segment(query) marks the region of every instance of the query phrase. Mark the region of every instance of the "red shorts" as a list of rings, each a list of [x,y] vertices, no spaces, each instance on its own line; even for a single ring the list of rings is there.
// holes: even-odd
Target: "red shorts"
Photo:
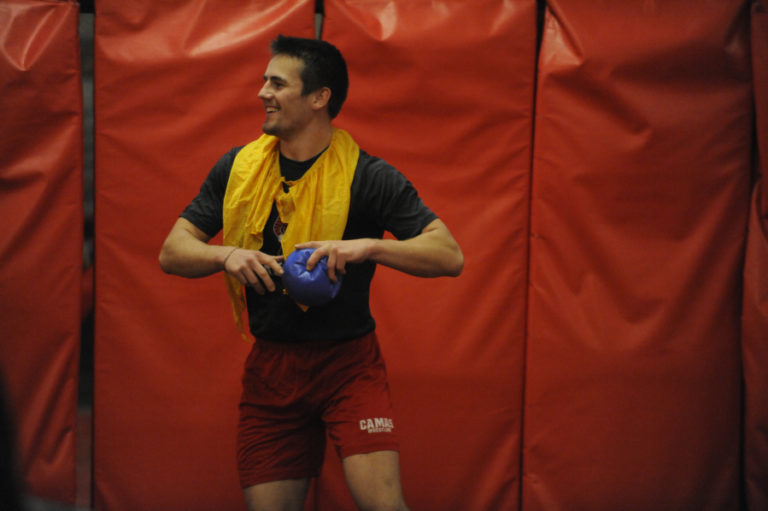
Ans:
[[[341,458],[352,455],[384,450],[399,450],[394,428],[391,402],[384,363],[374,332],[359,339],[339,344],[304,343],[295,345],[256,341],[246,362],[238,432],[238,468],[241,486],[245,488],[260,483],[281,480],[314,477],[319,474],[325,450],[326,431]]]

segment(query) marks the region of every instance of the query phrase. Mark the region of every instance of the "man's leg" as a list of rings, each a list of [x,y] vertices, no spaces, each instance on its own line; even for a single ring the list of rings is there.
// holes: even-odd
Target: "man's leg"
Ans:
[[[399,453],[395,451],[377,451],[371,453],[352,455],[347,457],[342,460],[345,476],[354,500],[361,511],[408,511],[403,497],[399,469]]]
[[[250,511],[302,511],[309,485],[309,479],[294,479],[264,483],[248,487],[243,490],[248,509]]]
[[[238,425],[237,454],[240,483],[249,511],[302,511],[311,478],[317,475],[322,465],[325,448],[325,427],[321,420],[305,403],[307,391],[312,388],[312,380],[306,381],[311,372],[304,369],[311,354],[304,346],[281,345],[257,340],[246,362]]]

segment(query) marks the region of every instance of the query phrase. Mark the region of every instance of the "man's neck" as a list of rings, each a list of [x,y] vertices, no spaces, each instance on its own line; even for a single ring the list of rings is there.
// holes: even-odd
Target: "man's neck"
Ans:
[[[279,148],[282,155],[292,160],[299,161],[305,161],[315,156],[325,149],[330,143],[333,133],[333,129],[330,123],[319,125],[310,125],[300,133],[290,138],[281,138],[279,144]]]

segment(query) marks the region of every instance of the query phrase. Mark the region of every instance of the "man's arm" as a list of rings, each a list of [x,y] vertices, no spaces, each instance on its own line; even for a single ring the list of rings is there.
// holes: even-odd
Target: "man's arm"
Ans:
[[[440,219],[435,219],[426,226],[418,236],[405,240],[379,239],[366,238],[362,239],[312,242],[297,244],[296,249],[313,248],[317,249],[307,261],[307,269],[311,270],[322,257],[328,256],[329,277],[332,281],[336,281],[336,273],[344,274],[346,263],[358,263],[369,260],[419,277],[458,276],[463,269],[464,259],[460,248],[445,224]]]
[[[277,275],[282,275],[282,268],[278,262],[282,258],[268,255],[261,252],[234,247],[208,244],[210,236],[185,219],[180,217],[171,230],[162,247],[159,257],[159,263],[164,272],[190,278],[204,277],[223,270],[234,276],[244,285],[251,285],[258,293],[263,294],[266,288],[270,291],[275,291],[275,286],[264,266],[270,267]]]

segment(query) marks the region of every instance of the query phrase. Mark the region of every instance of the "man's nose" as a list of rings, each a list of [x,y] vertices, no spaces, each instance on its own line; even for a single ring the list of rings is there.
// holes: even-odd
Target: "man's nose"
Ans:
[[[271,96],[271,92],[269,88],[268,87],[268,83],[264,83],[260,90],[257,96],[261,99],[265,99]]]

